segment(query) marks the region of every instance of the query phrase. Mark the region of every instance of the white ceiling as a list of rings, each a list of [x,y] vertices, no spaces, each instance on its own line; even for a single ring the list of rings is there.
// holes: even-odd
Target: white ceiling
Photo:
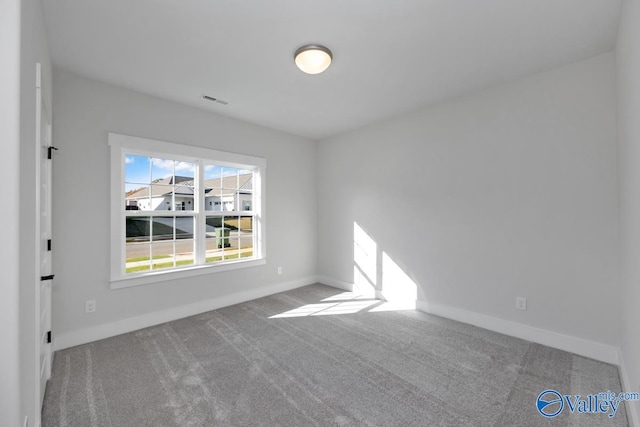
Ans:
[[[313,139],[331,136],[395,115],[493,85],[510,81],[613,49],[621,0],[133,0],[43,0],[54,64],[77,73],[167,99]],[[333,50],[334,62],[324,74],[307,76],[295,67],[292,56],[297,47],[309,43],[321,43]],[[200,99],[203,93],[230,102],[225,106]]]

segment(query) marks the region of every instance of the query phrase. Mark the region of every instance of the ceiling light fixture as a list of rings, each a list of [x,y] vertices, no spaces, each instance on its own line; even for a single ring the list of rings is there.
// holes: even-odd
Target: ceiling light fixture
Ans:
[[[326,70],[332,62],[332,52],[327,48],[325,46],[313,44],[305,45],[297,49],[294,54],[294,60],[298,68],[302,71],[308,74],[318,74]]]

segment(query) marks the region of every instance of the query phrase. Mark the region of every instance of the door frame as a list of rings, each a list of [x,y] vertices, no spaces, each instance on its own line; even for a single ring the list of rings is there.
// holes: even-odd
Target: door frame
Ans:
[[[42,80],[42,70],[41,63],[36,63],[36,120],[35,155],[35,255],[34,299],[35,343],[35,421],[34,425],[38,427],[41,425],[42,397],[45,391],[41,389],[41,371],[40,356],[43,351],[48,352],[45,376],[49,380],[51,373],[53,340],[51,343],[43,342],[42,335],[47,332],[41,330],[41,308],[43,303],[48,303],[49,328],[51,328],[51,318],[52,292],[49,292],[49,302],[41,301],[42,272],[41,268],[43,241],[42,243],[41,208],[42,162],[47,160],[43,158],[42,135],[42,129],[43,123],[49,123],[48,132],[49,145],[52,145],[52,114],[46,106],[47,96]],[[47,201],[49,218],[51,217],[52,204]],[[50,181],[49,188],[51,193],[52,186]],[[51,182],[51,176],[49,172],[49,179]],[[52,286],[52,281],[47,286]],[[42,120],[44,116],[47,120]]]

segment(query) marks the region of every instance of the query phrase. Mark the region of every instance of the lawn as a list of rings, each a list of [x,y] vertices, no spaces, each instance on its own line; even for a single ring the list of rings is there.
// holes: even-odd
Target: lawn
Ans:
[[[215,256],[213,257],[207,257],[206,260],[207,263],[222,261],[223,257],[221,256]],[[236,254],[229,255],[224,257],[224,261],[225,260],[235,259],[239,258],[239,256],[236,252]],[[241,259],[242,258],[247,257],[251,257],[253,254],[253,252],[246,252],[240,254]]]
[[[253,257],[253,251],[237,254],[225,255],[224,260],[229,260],[248,257]],[[149,271],[151,267],[148,265],[140,265],[126,268],[126,273]],[[160,263],[154,263],[153,268],[154,270],[174,267],[173,262],[164,262]],[[206,257],[206,263],[210,263],[222,261],[224,256]],[[176,262],[176,267],[194,264],[194,260],[180,260]],[[149,257],[140,257],[136,258],[127,259],[127,262],[149,261]],[[169,257],[171,256],[164,255],[154,256],[153,259],[171,258]]]
[[[146,271],[150,270],[149,265],[141,265],[139,266],[134,266],[125,269],[126,273],[138,272],[142,271]],[[163,263],[154,263],[153,266],[154,270],[158,269],[169,268],[174,267],[173,262],[167,262]],[[176,262],[176,266],[181,266],[193,264],[194,260],[181,260]],[[160,256],[157,258],[169,258],[169,256]],[[137,261],[148,260],[148,256],[146,259],[140,259]],[[133,259],[130,259],[129,262],[133,262]]]
[[[148,261],[150,259],[147,255],[147,257],[142,257],[128,258],[126,261],[127,263],[132,262]],[[170,255],[156,255],[152,257],[155,261],[155,259],[170,258]]]

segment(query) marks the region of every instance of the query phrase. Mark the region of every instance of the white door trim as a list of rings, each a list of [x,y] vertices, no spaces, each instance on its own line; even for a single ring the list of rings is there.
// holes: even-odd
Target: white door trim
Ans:
[[[35,364],[34,368],[35,388],[35,417],[34,424],[39,427],[41,423],[41,409],[40,360],[41,347],[40,342],[40,276],[41,260],[40,247],[41,229],[40,224],[41,210],[41,195],[40,191],[41,181],[41,118],[42,114],[41,107],[42,103],[41,72],[41,64],[36,62],[36,119],[35,158],[36,162],[35,169],[35,234],[35,264],[34,289],[35,299],[34,303],[35,346]]]
[[[45,322],[51,328],[51,291],[46,292],[46,300],[42,301],[41,295],[43,283],[41,279],[42,273],[42,254],[43,250],[42,221],[41,209],[47,209],[47,221],[51,222],[51,173],[49,168],[47,173],[48,177],[42,177],[43,147],[43,131],[46,132],[48,144],[51,145],[51,129],[52,119],[45,103],[45,94],[43,90],[41,64],[36,62],[36,127],[35,150],[35,220],[35,273],[34,277],[35,329],[35,414],[34,426],[39,427],[41,423],[41,414],[44,392],[41,385],[42,374],[47,380],[50,376],[52,359],[51,354],[52,344],[47,343],[43,338],[47,331],[42,330],[43,319],[42,314],[42,305],[47,303],[46,312],[47,318]],[[45,202],[48,206],[42,207],[42,179],[48,179],[49,193]],[[42,352],[46,353],[44,365],[41,362]],[[44,285],[51,287],[53,283],[49,282]],[[51,226],[47,226],[49,233]],[[48,126],[44,130],[43,126]]]

